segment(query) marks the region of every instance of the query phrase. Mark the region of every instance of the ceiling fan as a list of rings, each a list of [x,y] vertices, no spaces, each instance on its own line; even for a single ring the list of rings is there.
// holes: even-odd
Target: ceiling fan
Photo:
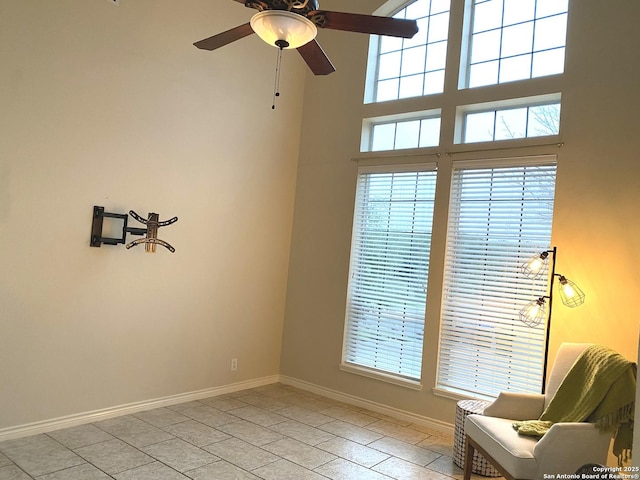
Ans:
[[[194,43],[197,48],[211,51],[255,33],[267,43],[282,49],[297,49],[300,54],[313,73],[317,75],[326,75],[334,72],[335,68],[315,38],[318,27],[353,32],[410,38],[418,32],[417,21],[368,15],[319,10],[318,0],[233,0],[258,11],[249,22],[213,36]]]

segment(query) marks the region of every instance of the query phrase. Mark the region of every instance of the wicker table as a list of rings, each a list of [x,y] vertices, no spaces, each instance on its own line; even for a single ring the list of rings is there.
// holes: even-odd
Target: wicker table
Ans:
[[[454,433],[453,456],[454,463],[460,468],[464,468],[465,448],[465,438],[464,425],[466,416],[472,414],[482,414],[484,410],[491,402],[480,400],[462,400],[457,403]],[[474,452],[472,472],[478,474],[489,477],[497,477],[502,475],[481,455],[476,451]]]

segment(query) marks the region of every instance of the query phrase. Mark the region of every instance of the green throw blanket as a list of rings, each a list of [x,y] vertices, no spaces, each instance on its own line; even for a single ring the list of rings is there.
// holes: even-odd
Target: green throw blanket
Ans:
[[[631,362],[609,348],[599,345],[594,345],[589,347],[581,354],[560,385],[556,393],[539,419],[515,422],[513,426],[522,435],[542,437],[555,422],[586,422],[595,423],[599,428],[615,432],[613,452],[621,462],[628,459],[631,451],[636,378],[636,364]]]

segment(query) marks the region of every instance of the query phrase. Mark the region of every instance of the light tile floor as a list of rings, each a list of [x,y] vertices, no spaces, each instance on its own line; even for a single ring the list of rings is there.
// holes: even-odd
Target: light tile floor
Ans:
[[[370,480],[441,480],[462,479],[462,472],[452,461],[452,438],[429,429],[336,401],[285,385],[275,384],[240,392],[114,418],[80,426],[0,443],[0,480],[182,480]]]

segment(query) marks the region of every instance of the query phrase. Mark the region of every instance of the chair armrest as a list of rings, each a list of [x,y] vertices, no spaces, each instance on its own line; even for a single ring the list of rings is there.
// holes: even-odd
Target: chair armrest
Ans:
[[[540,474],[549,472],[572,473],[581,466],[589,463],[605,465],[611,440],[611,433],[597,428],[594,423],[576,423],[563,422],[554,424],[544,436],[535,445],[533,452]]]
[[[545,396],[541,394],[531,394],[508,392],[501,392],[494,402],[485,408],[483,414],[487,416],[517,420],[527,420],[538,419],[542,414],[544,407]]]

